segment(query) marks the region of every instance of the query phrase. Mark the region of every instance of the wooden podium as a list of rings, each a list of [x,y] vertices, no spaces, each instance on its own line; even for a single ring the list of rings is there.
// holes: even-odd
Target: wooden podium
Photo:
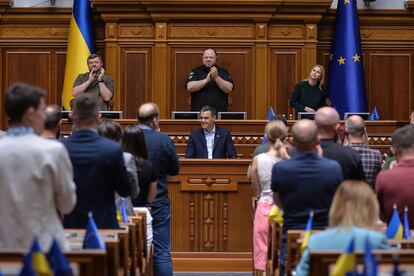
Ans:
[[[181,166],[179,175],[169,180],[169,193],[171,204],[171,228],[172,252],[174,271],[252,271],[252,225],[253,215],[252,198],[253,194],[250,183],[247,179],[246,174],[250,160],[240,160],[218,159],[211,160],[201,159],[184,159],[179,161]]]

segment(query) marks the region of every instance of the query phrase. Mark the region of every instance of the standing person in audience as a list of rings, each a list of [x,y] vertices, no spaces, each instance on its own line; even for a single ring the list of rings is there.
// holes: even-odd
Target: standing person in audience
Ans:
[[[269,149],[269,143],[264,143],[266,144],[262,144],[256,147],[253,153],[253,157],[262,153],[264,153],[268,151]],[[278,120],[282,122],[286,127],[287,129],[288,127],[287,120],[285,116],[283,115],[275,115],[275,117],[271,120]],[[283,143],[286,137],[286,136],[282,139]]]
[[[44,125],[44,129],[41,134],[41,136],[45,138],[56,139],[60,139],[60,128],[62,117],[61,108],[58,106],[53,104],[51,105],[46,106],[45,113],[46,113],[46,117]]]
[[[295,87],[290,99],[290,106],[295,108],[295,112],[315,112],[321,107],[326,106],[327,96],[324,85],[325,77],[325,71],[323,65],[315,65],[310,72],[308,78],[298,83]]]
[[[89,72],[84,73],[78,75],[73,85],[72,94],[75,98],[82,94],[86,93],[91,94],[98,104],[99,110],[105,111],[109,109],[110,102],[114,94],[114,86],[113,81],[111,77],[105,74],[105,69],[104,71],[102,57],[97,54],[91,54],[87,59],[88,69],[89,67]]]
[[[275,203],[283,209],[284,213],[282,244],[280,260],[280,275],[284,274],[285,265],[286,239],[286,232],[290,229],[304,229],[308,219],[310,211],[314,211],[313,224],[313,228],[318,229],[326,227],[328,223],[328,214],[332,199],[336,189],[342,181],[342,174],[341,167],[336,161],[321,157],[318,153],[318,146],[319,142],[318,129],[314,121],[305,119],[299,121],[293,125],[292,129],[293,143],[296,149],[295,154],[288,160],[278,162],[273,166],[272,173],[272,182],[271,187],[275,197]]]
[[[204,106],[200,112],[201,128],[191,133],[187,145],[185,156],[187,158],[205,158],[209,159],[220,158],[229,158],[236,159],[237,155],[235,150],[230,132],[228,130],[215,125],[216,113],[215,107],[208,106]]]
[[[203,107],[207,105],[214,107],[218,112],[227,111],[228,109],[228,94],[234,89],[234,83],[229,72],[225,69],[217,66],[217,54],[215,50],[210,47],[203,52],[202,65],[193,69],[192,70],[187,79],[186,87],[187,91],[191,93],[191,111],[198,111]]]
[[[143,103],[138,110],[138,116],[139,126],[143,131],[147,147],[149,160],[151,161],[157,177],[157,193],[155,201],[150,205],[152,209],[153,225],[154,257],[154,271],[155,275],[163,275],[167,276],[172,275],[172,264],[170,252],[171,251],[170,232],[170,204],[168,196],[168,175],[177,175],[180,168],[175,146],[170,138],[166,135],[157,131],[159,128],[159,109],[157,105],[153,103]]]
[[[318,127],[321,147],[323,151],[323,156],[336,161],[341,165],[344,180],[350,179],[357,180],[365,180],[361,157],[358,152],[349,147],[345,147],[337,143],[338,135],[338,129],[340,125],[339,113],[334,109],[330,107],[323,107],[318,110],[315,115],[315,121]]]
[[[133,200],[134,210],[146,212],[147,234],[147,249],[151,246],[153,240],[152,217],[147,207],[151,203],[154,201],[157,193],[157,182],[156,175],[151,163],[148,159],[148,154],[143,131],[137,126],[127,126],[124,131],[122,138],[122,144],[124,151],[131,153],[134,157],[136,163],[139,181],[140,193],[138,197]]]
[[[252,165],[252,183],[254,192],[259,198],[256,209],[254,218],[253,241],[253,245],[254,267],[256,270],[265,271],[266,267],[268,240],[269,218],[269,213],[274,204],[273,195],[271,188],[271,172],[274,164],[282,159],[279,150],[283,145],[283,140],[286,135],[287,129],[283,122],[278,120],[273,120],[268,122],[265,128],[265,136],[269,146],[269,150],[254,157]]]
[[[360,155],[365,177],[367,183],[373,188],[374,188],[376,178],[381,169],[382,159],[381,154],[379,150],[370,149],[367,143],[367,137],[365,125],[364,121],[361,117],[357,115],[353,115],[348,118],[345,123],[345,134],[348,141],[347,145],[357,151]]]
[[[409,220],[410,225],[414,225],[414,152],[414,125],[410,124],[396,130],[391,138],[391,143],[397,162],[392,169],[380,172],[377,177],[375,187],[381,211],[382,219],[387,222],[390,220],[393,212],[393,205],[396,204],[401,215],[407,205],[408,208]]]
[[[35,236],[44,250],[49,250],[54,238],[58,242],[60,247],[65,250],[69,249],[69,245],[65,237],[60,216],[69,212],[74,208],[76,201],[75,185],[73,181],[73,171],[66,148],[59,142],[42,138],[37,135],[43,131],[45,117],[45,94],[40,88],[22,83],[17,83],[8,88],[4,100],[5,111],[11,122],[11,126],[4,137],[0,139],[0,194],[0,248],[28,250]]]
[[[329,212],[329,229],[319,233],[313,234],[310,238],[307,246],[296,269],[296,276],[304,276],[308,275],[309,265],[309,253],[315,250],[345,250],[349,244],[351,239],[354,239],[355,250],[363,250],[365,247],[365,242],[368,237],[370,244],[373,249],[385,249],[389,248],[386,237],[383,233],[375,231],[375,223],[379,216],[379,208],[375,193],[365,182],[348,180],[343,182],[338,188],[333,199],[332,205]]]
[[[131,184],[131,195],[124,198],[115,193],[115,203],[117,210],[121,210],[122,201],[123,199],[127,202],[125,203],[128,216],[129,215],[134,215],[132,200],[133,199],[137,198],[140,192],[140,188],[138,182],[137,168],[134,156],[130,153],[124,150],[123,155],[124,161],[128,174],[129,179]],[[111,119],[107,119],[103,118],[98,126],[98,134],[103,137],[107,138],[116,142],[119,143],[121,142],[122,134],[122,129],[121,125],[117,122]]]
[[[74,170],[74,179],[76,184],[78,201],[74,210],[68,215],[64,217],[64,224],[65,228],[85,228],[88,220],[88,213],[92,212],[93,216],[98,228],[119,228],[116,213],[114,194],[116,192],[123,197],[130,195],[131,191],[131,185],[127,173],[124,162],[121,145],[106,138],[100,137],[97,132],[97,128],[100,120],[99,107],[93,95],[88,94],[84,94],[79,96],[75,99],[72,112],[71,117],[75,125],[75,130],[71,136],[63,141],[68,151]]]

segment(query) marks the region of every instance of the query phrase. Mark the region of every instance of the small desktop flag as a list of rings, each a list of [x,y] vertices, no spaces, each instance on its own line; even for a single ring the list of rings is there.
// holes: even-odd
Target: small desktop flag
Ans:
[[[401,240],[403,236],[403,229],[396,205],[394,205],[393,215],[392,216],[387,228],[386,233],[385,233],[387,238],[390,239]]]
[[[272,107],[273,106],[270,106],[266,116],[266,118],[268,121],[272,120],[275,116],[276,115]]]
[[[394,276],[400,276],[404,275],[402,271],[400,271],[399,266],[399,262],[398,255],[396,254],[394,255],[393,256],[393,269],[391,275]]]
[[[69,31],[64,80],[62,96],[62,104],[65,110],[70,110],[70,102],[73,97],[72,94],[72,90],[73,84],[78,74],[88,72],[87,57],[95,52],[94,45],[95,41],[94,40],[93,30],[91,14],[91,5],[89,0],[74,0],[72,13]]]
[[[409,240],[411,238],[411,234],[410,229],[408,217],[408,209],[407,205],[404,209],[404,217],[403,221],[404,225],[404,239]]]
[[[126,206],[126,199],[124,198],[122,198],[121,203],[121,210],[122,222],[127,223],[128,223],[128,216]]]
[[[379,116],[378,112],[376,107],[374,107],[374,108],[370,114],[368,120],[378,120],[380,119]]]
[[[276,115],[272,107],[273,106],[270,106],[266,116],[266,120],[270,121],[271,120],[276,116]],[[267,141],[265,136],[263,136],[261,144],[267,144]]]
[[[283,224],[283,214],[284,214],[283,210],[280,209],[277,205],[273,205],[269,213],[269,222],[270,224],[272,220],[281,225]]]
[[[356,258],[354,252],[354,238],[352,238],[349,244],[344,253],[340,255],[336,262],[332,272],[331,275],[334,276],[338,276],[355,275],[356,262]]]
[[[54,240],[51,247],[49,251],[46,255],[49,262],[51,268],[54,273],[55,276],[72,276],[73,272],[66,258],[62,252],[56,240]]]
[[[24,257],[22,270],[19,275],[22,276],[36,275],[49,276],[53,275],[45,255],[42,251],[38,242],[37,238],[35,237],[30,250]]]
[[[303,238],[301,245],[301,252],[303,252],[306,248],[308,245],[309,239],[311,235],[313,220],[313,218],[314,214],[312,210],[309,214],[309,216],[307,224],[305,230],[306,231]]]
[[[333,42],[332,43],[328,80],[328,89],[329,97],[333,105],[338,112],[342,119],[345,112],[367,112],[367,100],[365,88],[364,71],[362,57],[360,38],[360,31],[358,19],[357,0],[342,0],[338,2],[336,17],[336,22]]]
[[[377,271],[378,271],[377,267],[377,263],[375,257],[372,253],[372,250],[371,245],[369,240],[369,236],[367,235],[365,242],[364,262],[364,265],[363,276],[377,276]]]
[[[88,221],[84,238],[83,245],[83,249],[101,249],[105,250],[105,245],[100,236],[95,222],[93,218],[92,214],[90,211]]]

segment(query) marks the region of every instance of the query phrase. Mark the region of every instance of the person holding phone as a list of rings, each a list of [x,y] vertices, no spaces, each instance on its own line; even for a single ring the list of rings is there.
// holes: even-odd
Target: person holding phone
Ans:
[[[75,98],[80,95],[84,93],[91,93],[98,102],[99,110],[104,111],[109,110],[109,104],[113,96],[114,92],[114,86],[113,81],[111,77],[105,74],[105,69],[104,71],[102,57],[97,54],[92,54],[88,57],[87,61],[89,72],[84,73],[78,75],[73,85],[72,94]]]

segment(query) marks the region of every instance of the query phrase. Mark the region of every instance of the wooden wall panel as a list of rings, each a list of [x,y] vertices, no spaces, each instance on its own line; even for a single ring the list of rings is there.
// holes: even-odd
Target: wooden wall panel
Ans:
[[[274,49],[271,49],[271,67],[269,79],[271,80],[270,91],[270,96],[271,104],[275,110],[276,113],[281,114],[288,114],[288,102],[295,86],[298,81],[302,79],[300,67],[302,61],[301,56],[301,49],[278,48]]]
[[[248,118],[252,118],[252,107],[251,103],[252,99],[252,48],[241,48],[235,47],[233,48],[216,48],[218,59],[217,64],[222,67],[226,68],[230,73],[235,85],[234,89],[229,96],[229,111],[248,111]],[[170,91],[170,111],[179,110],[191,110],[190,99],[191,95],[187,91],[185,87],[185,83],[188,75],[192,69],[202,64],[202,51],[210,46],[205,47],[199,48],[190,47],[186,48],[180,47],[171,49],[170,56],[171,69],[170,72],[171,76]]]
[[[407,54],[379,53],[369,53],[369,71],[366,77],[369,79],[369,93],[368,97],[370,105],[372,108],[376,105],[381,119],[386,119],[405,120],[409,118],[412,108],[413,91],[412,90],[412,55],[408,53]]]
[[[5,69],[6,79],[4,84],[5,88],[16,82],[27,82],[38,86],[47,91],[51,91],[51,65],[52,59],[50,51],[31,50],[27,51],[18,51],[5,49]]]
[[[55,88],[56,94],[56,103],[58,104],[62,102],[62,95],[64,78],[66,61],[66,52],[56,52],[55,64],[56,78]]]
[[[151,101],[151,84],[152,64],[152,47],[132,48],[122,48],[120,61],[121,71],[121,87],[120,91],[114,91],[121,100],[120,110],[124,110],[124,118],[136,118],[137,113],[137,109],[142,102]],[[154,78],[158,78],[155,71]]]

